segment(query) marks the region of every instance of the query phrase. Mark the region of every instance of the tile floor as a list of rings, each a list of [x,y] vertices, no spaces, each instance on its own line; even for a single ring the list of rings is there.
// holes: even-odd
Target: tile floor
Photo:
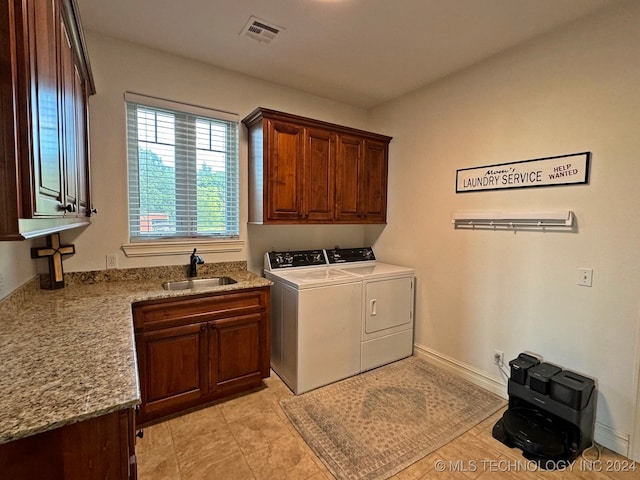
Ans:
[[[139,439],[136,447],[139,480],[303,480],[330,480],[334,478],[302,439],[290,423],[279,406],[279,400],[292,394],[274,373],[264,382],[265,388],[217,404],[146,428],[143,440]],[[491,428],[503,412],[499,412],[448,444],[394,476],[396,480],[503,479],[574,479],[615,480],[640,478],[640,464],[632,464],[622,457],[605,448],[598,462],[587,462],[596,458],[594,449],[585,453],[587,460],[579,459],[566,471],[536,471],[521,455],[520,450],[508,448],[491,437]]]

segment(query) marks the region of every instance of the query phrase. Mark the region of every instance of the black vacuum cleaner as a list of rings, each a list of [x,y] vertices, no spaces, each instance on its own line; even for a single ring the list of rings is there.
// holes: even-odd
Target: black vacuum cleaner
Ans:
[[[510,447],[521,449],[524,457],[537,463],[540,468],[551,470],[564,467],[573,462],[582,451],[591,446],[593,439],[596,397],[595,380],[548,363],[541,363],[538,358],[522,352],[517,358],[509,362],[511,374],[508,384],[509,407],[493,428],[493,437]]]

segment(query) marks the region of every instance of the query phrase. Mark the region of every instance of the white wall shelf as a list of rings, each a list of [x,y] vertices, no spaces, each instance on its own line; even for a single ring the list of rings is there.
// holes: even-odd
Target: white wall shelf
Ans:
[[[452,223],[455,228],[512,229],[520,228],[531,229],[544,229],[548,227],[567,229],[573,228],[574,215],[572,211],[566,210],[560,211],[472,211],[454,212],[452,219]]]

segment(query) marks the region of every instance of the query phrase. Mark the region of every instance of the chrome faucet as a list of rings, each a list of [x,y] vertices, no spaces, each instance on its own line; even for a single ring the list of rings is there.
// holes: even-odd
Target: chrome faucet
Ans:
[[[196,253],[196,248],[194,248],[192,253],[190,257],[190,261],[188,273],[188,277],[196,277],[197,275],[197,265],[200,265],[205,263],[203,259],[198,255]]]

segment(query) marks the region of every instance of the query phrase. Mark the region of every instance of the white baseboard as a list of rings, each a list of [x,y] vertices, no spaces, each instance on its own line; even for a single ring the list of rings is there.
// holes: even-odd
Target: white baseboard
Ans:
[[[594,438],[595,442],[615,452],[628,458],[630,458],[630,435],[615,430],[607,425],[601,423],[596,420],[595,425]]]
[[[414,354],[433,364],[459,376],[506,399],[508,398],[506,381],[502,382],[477,369],[422,345],[414,344]],[[595,442],[613,451],[626,457],[629,457],[630,436],[595,420],[594,438]]]
[[[479,370],[426,347],[420,345],[414,344],[414,353],[429,362],[461,377],[503,398],[508,399],[506,382],[501,381],[487,375]]]

